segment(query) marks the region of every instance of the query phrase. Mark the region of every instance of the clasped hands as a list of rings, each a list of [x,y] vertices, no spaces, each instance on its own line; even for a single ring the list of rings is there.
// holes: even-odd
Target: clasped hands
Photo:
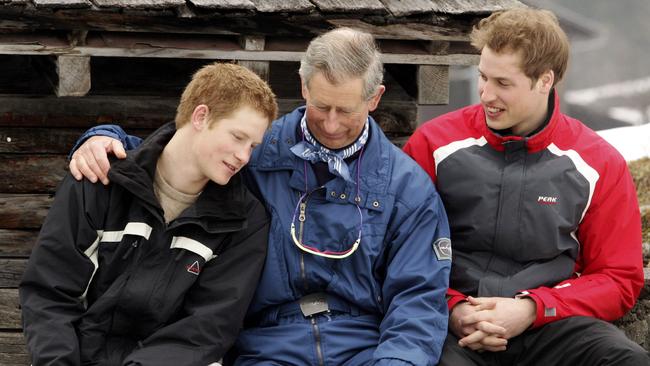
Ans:
[[[466,300],[454,306],[450,314],[449,325],[450,331],[459,338],[459,345],[477,351],[489,351],[494,352],[506,350],[509,339],[520,334],[531,326],[536,316],[536,306],[535,301],[527,297],[519,298],[489,297],[470,297]]]

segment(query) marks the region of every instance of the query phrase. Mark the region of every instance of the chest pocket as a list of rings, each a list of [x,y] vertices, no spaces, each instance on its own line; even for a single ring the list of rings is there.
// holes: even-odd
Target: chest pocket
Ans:
[[[91,261],[95,268],[87,289],[82,298],[88,297],[91,302],[100,294],[104,293],[117,277],[128,269],[129,261],[123,260],[129,256],[134,249],[132,244],[142,240],[148,240],[152,230],[151,226],[142,222],[130,222],[125,225],[124,230],[97,230],[97,239],[84,253]]]
[[[163,320],[175,313],[182,305],[186,293],[198,279],[205,266],[210,262],[218,259],[225,242],[225,236],[221,236],[219,240],[211,239],[209,243],[204,243],[198,238],[191,238],[184,236],[173,236],[169,248],[169,253],[166,257],[166,267],[156,283],[151,299],[152,308],[159,309]]]

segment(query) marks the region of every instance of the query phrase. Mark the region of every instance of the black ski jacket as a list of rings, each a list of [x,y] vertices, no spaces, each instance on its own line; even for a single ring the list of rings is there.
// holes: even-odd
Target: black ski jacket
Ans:
[[[164,223],[163,212],[154,194],[152,180],[158,157],[176,130],[172,122],[160,128],[126,159],[113,162],[109,174],[110,186],[87,181],[77,182],[69,174],[61,184],[33,251],[20,286],[24,331],[33,365],[205,365],[219,360],[234,341],[242,325],[242,320],[255,290],[265,258],[268,233],[268,217],[263,207],[244,186],[240,176],[236,174],[225,187],[209,182],[195,203],[168,224]]]

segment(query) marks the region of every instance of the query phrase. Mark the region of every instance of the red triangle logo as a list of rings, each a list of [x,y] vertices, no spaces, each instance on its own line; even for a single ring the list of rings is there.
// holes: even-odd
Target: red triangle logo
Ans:
[[[196,261],[190,265],[186,266],[187,272],[191,273],[195,275],[199,275],[200,271],[200,266],[198,261]]]

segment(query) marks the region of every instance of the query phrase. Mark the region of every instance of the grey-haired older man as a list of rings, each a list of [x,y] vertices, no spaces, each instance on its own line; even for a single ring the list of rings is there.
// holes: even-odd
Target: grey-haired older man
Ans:
[[[347,27],[324,33],[311,42],[301,63],[302,94],[307,104],[277,120],[254,153],[244,173],[248,178],[249,187],[264,202],[272,217],[268,252],[264,271],[242,331],[234,348],[236,365],[436,365],[447,331],[447,308],[445,300],[450,268],[451,249],[446,215],[440,199],[427,174],[391,143],[368,114],[376,108],[385,89],[379,51],[371,35]],[[121,150],[120,144],[104,137],[95,137],[86,142],[73,156],[70,166],[73,174],[104,180],[107,169],[106,150]],[[92,133],[108,135],[126,142],[125,134],[114,127],[97,127]]]

